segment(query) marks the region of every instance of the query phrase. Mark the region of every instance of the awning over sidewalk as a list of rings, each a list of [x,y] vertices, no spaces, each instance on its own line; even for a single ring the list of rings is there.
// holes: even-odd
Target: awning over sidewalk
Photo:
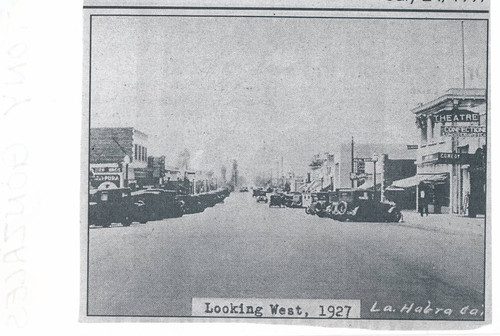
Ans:
[[[310,183],[306,183],[299,186],[298,191],[301,192],[313,192],[318,191],[321,187],[321,181],[317,180],[315,180]]]
[[[369,177],[359,186],[354,189],[362,190],[373,189],[374,182],[372,178],[370,177]],[[381,184],[379,183],[377,183],[377,188],[379,188]]]
[[[330,185],[329,183],[328,185],[320,190],[323,192],[331,191],[332,187],[331,183]]]
[[[423,174],[417,175],[407,178],[401,180],[395,181],[392,184],[388,189],[401,189],[413,187],[418,185],[422,182],[433,183],[445,182],[448,177],[448,173],[440,173],[436,174]]]

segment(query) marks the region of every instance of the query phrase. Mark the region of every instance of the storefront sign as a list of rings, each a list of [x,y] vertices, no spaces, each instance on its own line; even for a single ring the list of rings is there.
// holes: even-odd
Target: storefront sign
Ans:
[[[119,173],[121,172],[121,168],[119,167],[93,167],[92,170],[95,173],[108,173],[106,172],[113,173]]]
[[[479,122],[479,114],[470,111],[460,110],[459,111],[455,110],[456,111],[446,111],[432,116],[435,123],[448,122]]]
[[[105,182],[109,182],[114,183],[119,189],[120,185],[120,175],[116,174],[100,174],[98,175],[94,175],[94,176],[91,180],[91,185],[95,187],[98,187],[101,183]]]
[[[451,153],[439,152],[431,154],[422,156],[422,163],[433,163],[437,164],[456,163],[469,163],[473,158],[473,154],[463,153]]]
[[[486,126],[441,126],[441,136],[448,136],[469,137],[486,137]]]

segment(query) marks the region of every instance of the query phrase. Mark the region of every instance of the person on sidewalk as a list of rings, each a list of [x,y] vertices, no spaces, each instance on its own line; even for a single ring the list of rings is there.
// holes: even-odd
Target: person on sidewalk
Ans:
[[[429,213],[428,210],[428,194],[427,189],[424,183],[422,181],[419,185],[419,201],[418,199],[419,211],[422,218],[424,213],[424,211],[427,217]]]

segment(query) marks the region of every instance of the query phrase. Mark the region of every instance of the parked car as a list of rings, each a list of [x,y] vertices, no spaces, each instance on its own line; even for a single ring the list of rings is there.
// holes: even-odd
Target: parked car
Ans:
[[[116,188],[114,189],[107,189],[91,191],[89,202],[89,225],[93,225],[105,227],[109,227],[113,223],[120,223],[124,226],[130,226],[134,219],[134,215],[135,211],[141,204],[135,204],[133,199],[131,196],[131,190],[128,188]]]
[[[306,213],[314,215],[315,214],[319,216],[320,217],[324,217],[327,215],[325,211],[330,202],[329,196],[329,192],[317,192],[319,193],[314,193],[311,195],[312,199],[311,205],[307,208],[306,209]]]
[[[260,203],[267,203],[268,201],[268,200],[267,196],[263,195],[261,195],[257,197],[257,202]]]
[[[267,192],[262,189],[264,188],[256,188],[258,189],[253,189],[252,194],[253,197],[256,197],[263,194],[265,195],[266,193]]]
[[[298,208],[302,207],[302,194],[297,192],[293,192],[295,193],[287,194],[286,197],[286,206],[289,207],[294,208]]]
[[[177,195],[176,198],[182,205],[183,210],[184,214],[191,214],[196,213],[203,212],[205,208],[202,203],[200,197],[197,195]]]
[[[266,190],[257,190],[256,195],[256,197],[261,196],[267,196],[267,194]]]
[[[287,207],[291,207],[293,199],[293,195],[289,194],[284,194],[283,197],[283,204]]]
[[[131,193],[136,201],[143,202],[143,207],[137,215],[141,218],[140,222],[153,221],[173,217],[179,217],[183,215],[182,203],[176,200],[176,192],[162,189],[144,189],[146,190],[141,190]]]
[[[400,222],[403,218],[400,210],[395,203],[391,202],[377,200],[372,190],[343,189],[338,190],[337,199],[332,201],[332,208],[331,217],[337,220],[344,221],[348,220],[353,221],[380,222]]]
[[[280,208],[283,204],[283,196],[278,194],[275,194],[270,196],[269,207],[275,206],[279,206]]]
[[[240,190],[240,192],[248,192],[248,190],[249,192],[248,187],[241,187]]]

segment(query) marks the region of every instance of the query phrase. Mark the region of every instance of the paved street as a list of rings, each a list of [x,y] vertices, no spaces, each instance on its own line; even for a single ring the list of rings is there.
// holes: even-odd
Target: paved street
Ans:
[[[419,221],[419,216],[406,216],[406,223],[359,223],[341,222],[305,214],[303,209],[269,208],[267,204],[257,204],[251,193],[231,193],[224,203],[197,214],[124,227],[115,224],[110,228],[90,228],[89,287],[89,315],[129,315],[190,316],[192,297],[323,299],[361,299],[361,318],[404,318],[451,318],[441,313],[400,312],[405,303],[453,310],[452,318],[475,318],[458,312],[465,306],[482,309],[483,295],[483,241],[482,230],[459,230],[437,225],[412,225],[412,221]],[[460,218],[463,227],[470,221],[471,226],[481,226],[481,220]],[[423,220],[439,222],[450,215],[433,215]],[[388,312],[376,311],[390,304],[395,311]]]

